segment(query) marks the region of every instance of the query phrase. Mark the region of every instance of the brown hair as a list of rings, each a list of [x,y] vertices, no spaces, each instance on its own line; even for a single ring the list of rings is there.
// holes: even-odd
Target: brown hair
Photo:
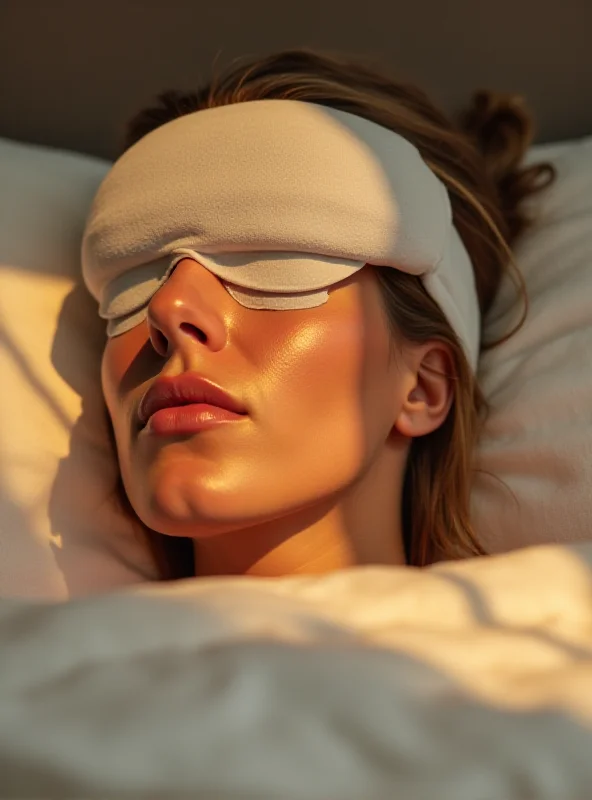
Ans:
[[[425,162],[448,188],[455,224],[473,263],[482,321],[486,317],[506,269],[519,287],[525,310],[517,326],[497,342],[482,342],[482,351],[506,341],[525,321],[528,305],[524,281],[512,258],[510,247],[531,222],[521,207],[522,199],[550,185],[556,174],[550,163],[521,167],[523,157],[534,137],[533,121],[519,96],[481,90],[474,95],[469,109],[455,123],[439,110],[418,87],[393,79],[370,60],[302,47],[259,58],[245,58],[195,92],[166,91],[158,96],[157,103],[138,112],[127,124],[123,140],[123,152],[149,132],[182,115],[203,109],[234,103],[266,99],[290,99],[316,103],[356,114],[402,135],[417,147]],[[422,566],[440,558],[458,558],[485,553],[473,532],[470,517],[470,500],[475,446],[489,409],[456,336],[440,308],[427,293],[420,278],[394,270],[375,268],[393,335],[419,344],[434,339],[448,344],[454,360],[454,398],[448,417],[435,432],[411,440],[403,490],[402,525],[408,564]],[[147,533],[165,579],[193,574],[192,542],[151,532]],[[121,484],[121,502],[134,514]]]

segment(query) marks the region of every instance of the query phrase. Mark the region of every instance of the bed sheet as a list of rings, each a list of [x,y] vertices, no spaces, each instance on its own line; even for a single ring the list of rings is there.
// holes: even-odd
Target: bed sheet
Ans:
[[[235,577],[150,584],[61,603],[5,599],[0,601],[0,795],[4,797],[248,798],[293,800],[305,798],[444,800],[584,800],[592,795],[592,542],[578,545],[544,545],[501,555],[440,564],[424,570],[404,567],[357,567],[328,575],[266,579]]]

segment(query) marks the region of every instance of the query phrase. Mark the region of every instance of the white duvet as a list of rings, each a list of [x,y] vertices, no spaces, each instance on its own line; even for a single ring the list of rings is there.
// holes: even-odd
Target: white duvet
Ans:
[[[0,796],[15,798],[178,798],[382,800],[589,800],[592,796],[592,543],[569,546],[540,546],[504,555],[438,565],[429,569],[360,567],[321,577],[192,579],[172,584],[148,584],[114,593],[56,604],[0,599]]]

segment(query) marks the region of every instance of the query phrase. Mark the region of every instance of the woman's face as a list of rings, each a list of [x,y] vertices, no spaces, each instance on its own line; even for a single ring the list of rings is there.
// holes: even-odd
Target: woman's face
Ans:
[[[215,275],[190,258],[180,260],[170,278],[151,299],[147,319],[128,332],[107,341],[102,364],[102,387],[113,423],[124,486],[136,513],[147,526],[163,533],[201,538],[274,520],[342,493],[365,476],[385,448],[409,385],[404,385],[396,358],[390,358],[390,337],[377,280],[369,266],[331,288],[326,304],[310,309],[281,311],[247,309],[234,300]],[[141,426],[137,415],[141,397],[159,375],[176,376],[191,370],[216,383],[242,402],[249,412],[240,420],[188,435],[158,436]]]

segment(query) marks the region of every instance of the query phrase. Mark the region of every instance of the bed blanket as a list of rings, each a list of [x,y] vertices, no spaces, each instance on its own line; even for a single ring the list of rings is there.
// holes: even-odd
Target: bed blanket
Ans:
[[[153,798],[321,800],[590,800],[592,796],[592,542],[575,545],[543,545],[502,555],[436,565],[427,569],[370,566],[347,569],[328,575],[269,579],[230,577],[141,585],[101,595],[54,603],[4,598],[0,602],[0,796],[14,798]]]

